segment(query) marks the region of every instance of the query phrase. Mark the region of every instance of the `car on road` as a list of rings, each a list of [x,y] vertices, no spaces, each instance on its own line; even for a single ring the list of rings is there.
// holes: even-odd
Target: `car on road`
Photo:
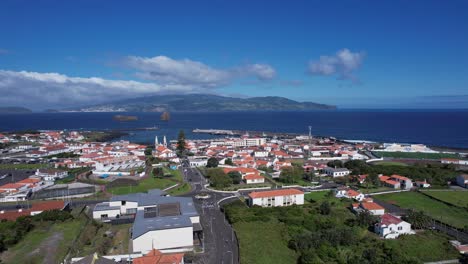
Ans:
[[[194,198],[199,199],[208,199],[212,196],[206,193],[201,193],[194,196],[196,197]]]

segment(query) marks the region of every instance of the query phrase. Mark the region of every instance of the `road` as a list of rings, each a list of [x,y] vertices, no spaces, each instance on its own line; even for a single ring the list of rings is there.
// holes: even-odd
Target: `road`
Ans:
[[[189,167],[188,162],[184,161],[182,164],[182,169],[184,173],[185,180],[192,185],[192,191],[182,196],[193,197],[197,209],[201,215],[200,219],[202,224],[204,237],[203,242],[204,253],[196,254],[194,261],[196,263],[231,264],[235,264],[239,263],[239,252],[237,239],[234,231],[219,208],[218,202],[223,199],[229,197],[236,197],[231,194],[218,193],[205,189],[206,180],[197,169]],[[210,195],[205,199],[198,199],[194,197],[202,193]],[[222,204],[228,202],[224,200]]]

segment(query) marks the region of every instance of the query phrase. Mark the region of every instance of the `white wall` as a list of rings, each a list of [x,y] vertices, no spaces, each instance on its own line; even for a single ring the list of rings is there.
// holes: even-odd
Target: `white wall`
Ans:
[[[120,211],[118,210],[103,210],[101,211],[93,211],[93,218],[98,220],[101,219],[101,215],[103,215],[107,214],[107,217],[112,218],[114,218],[118,215],[120,215]]]
[[[181,228],[161,230],[157,230],[148,232],[133,240],[133,252],[141,252],[145,253],[151,250],[152,246],[157,249],[171,249],[179,248],[183,251],[188,251],[193,250],[193,227],[184,227],[186,228]]]
[[[269,202],[268,199],[271,197],[259,198],[251,199],[251,205],[256,205],[264,207],[268,207],[268,204],[271,203],[271,206],[284,206],[283,203],[285,199],[289,199],[292,203],[289,205],[295,204],[300,205],[304,204],[304,195],[302,194],[297,194],[299,195],[280,196],[276,196],[274,201]]]

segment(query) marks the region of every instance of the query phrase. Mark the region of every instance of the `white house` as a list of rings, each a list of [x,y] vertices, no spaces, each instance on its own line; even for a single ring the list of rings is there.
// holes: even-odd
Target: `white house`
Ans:
[[[465,188],[468,188],[468,174],[460,174],[462,175],[458,175],[456,179],[458,185]]]
[[[195,208],[192,198],[184,197],[170,197],[162,196],[162,191],[155,189],[145,193],[137,193],[133,194],[116,196],[112,197],[110,201],[97,204],[93,211],[93,218],[102,221],[110,221],[121,218],[135,217],[132,229],[132,240],[133,252],[140,252],[145,253],[155,249],[161,250],[163,252],[177,252],[192,251],[193,247],[194,233],[201,232],[200,218]]]
[[[265,191],[257,192],[253,192],[249,193],[249,202],[251,207],[255,205],[265,207],[288,206],[296,204],[299,205],[304,205],[304,192],[296,189],[279,189],[277,190]]]
[[[324,173],[328,175],[328,176],[337,177],[341,177],[346,176],[350,174],[350,172],[348,169],[344,168],[335,168],[327,167],[323,169]]]
[[[362,202],[358,204],[353,204],[353,209],[356,213],[360,213],[364,211],[366,211],[373,215],[384,215],[385,213],[385,208],[384,208],[378,204],[373,202]]]
[[[268,151],[255,151],[254,153],[254,157],[259,158],[264,158],[268,157],[269,153]]]
[[[349,188],[339,188],[334,192],[336,192],[335,197],[340,198],[354,199],[354,200],[358,201],[362,201],[365,197],[365,195],[359,192]]]
[[[405,234],[414,234],[414,231],[411,230],[411,225],[408,223],[402,220],[398,217],[387,213],[387,214],[382,215],[380,221],[375,225],[374,230],[380,237],[387,239],[392,239],[396,238],[400,235]]]
[[[250,174],[246,176],[245,175],[244,179],[247,184],[251,184],[264,183],[265,179],[263,176],[256,174]]]

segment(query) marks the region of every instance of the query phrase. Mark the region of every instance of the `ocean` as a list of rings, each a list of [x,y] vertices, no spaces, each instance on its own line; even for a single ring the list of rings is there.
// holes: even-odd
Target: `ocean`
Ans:
[[[296,112],[194,112],[177,112],[171,113],[171,120],[167,122],[160,121],[160,113],[125,113],[125,115],[138,115],[138,121],[124,122],[115,121],[112,117],[118,113],[41,113],[0,115],[0,131],[11,131],[31,129],[36,130],[97,130],[128,129],[130,134],[122,139],[143,143],[152,143],[156,135],[161,138],[165,135],[169,140],[176,139],[179,130],[184,130],[187,138],[200,139],[214,137],[206,134],[195,134],[191,131],[196,128],[203,129],[227,129],[272,132],[284,132],[308,134],[308,126],[312,126],[312,134],[322,136],[332,136],[339,139],[354,140],[366,140],[380,142],[421,143],[426,145],[468,149],[468,110],[345,110]],[[158,126],[160,130],[140,131],[131,129]]]

